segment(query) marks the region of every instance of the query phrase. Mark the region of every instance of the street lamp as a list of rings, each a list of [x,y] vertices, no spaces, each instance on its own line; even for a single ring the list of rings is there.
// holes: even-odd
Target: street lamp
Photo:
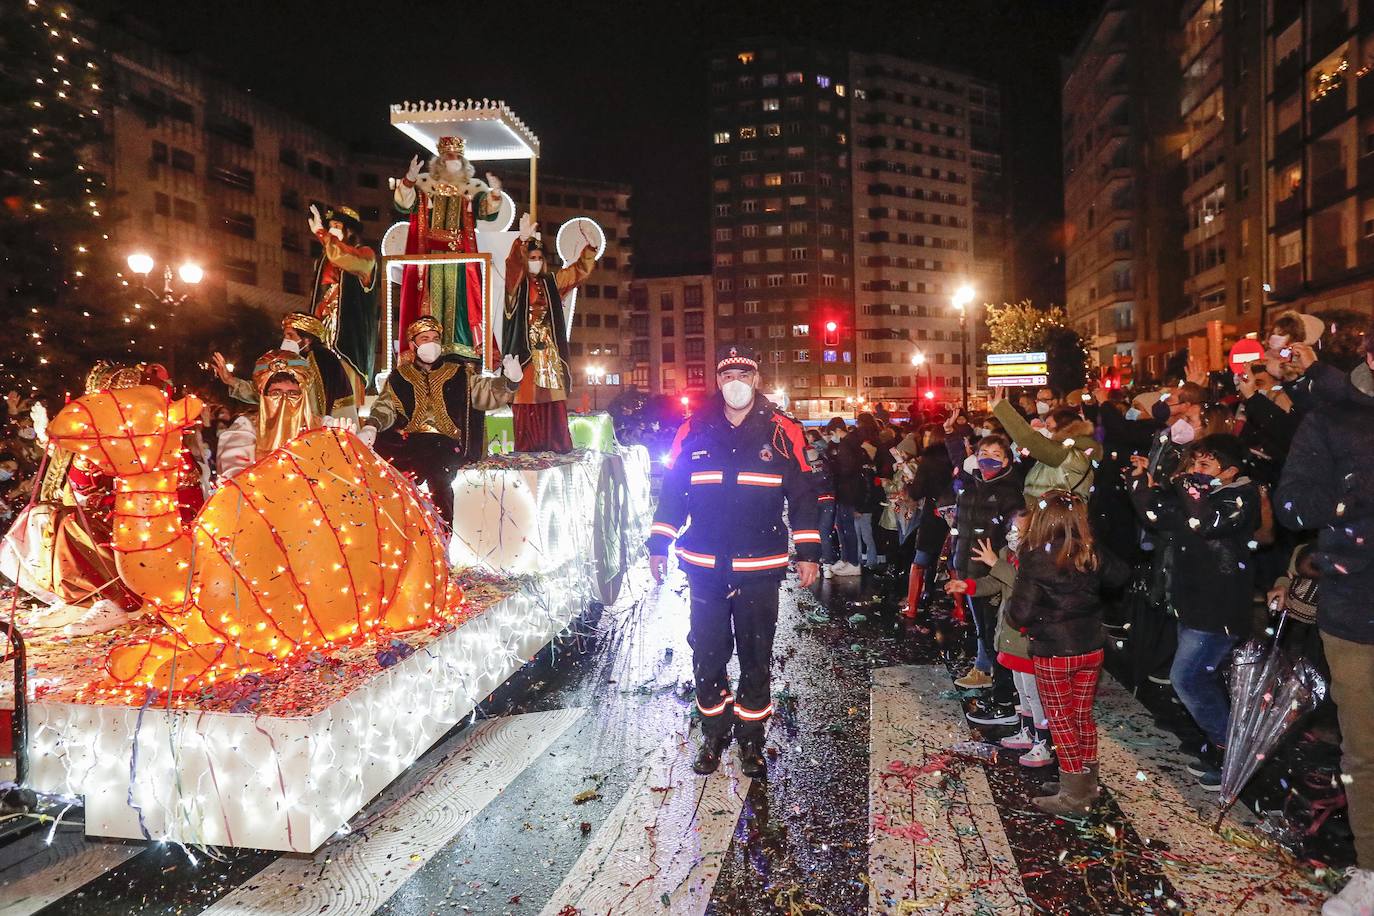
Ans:
[[[141,287],[142,291],[153,297],[161,307],[162,316],[160,320],[169,332],[173,324],[174,310],[188,301],[192,297],[190,288],[178,295],[173,284],[174,272],[170,262],[163,266],[163,287],[160,293],[147,286],[147,282],[156,265],[154,258],[145,252],[137,251],[127,255],[126,262],[131,272],[142,278]],[[194,261],[185,261],[177,268],[176,275],[186,287],[194,287],[204,279],[204,270]],[[175,350],[170,347],[159,347],[167,352],[166,362],[169,373],[175,373]],[[151,323],[149,328],[157,330]]]
[[[911,358],[911,364],[916,370],[919,377],[920,367],[924,365],[927,379],[927,392],[932,388],[932,383],[931,368],[923,351],[918,349],[913,354]]]
[[[955,291],[952,297],[952,304],[959,314],[961,350],[961,404],[964,412],[967,413],[969,383],[968,378],[967,335],[967,307],[974,299],[975,293],[971,286],[964,284]]]
[[[606,374],[606,370],[600,365],[594,364],[586,367],[586,374],[588,383],[592,388],[592,395],[593,399],[592,408],[594,413],[598,408],[597,388],[602,382]]]

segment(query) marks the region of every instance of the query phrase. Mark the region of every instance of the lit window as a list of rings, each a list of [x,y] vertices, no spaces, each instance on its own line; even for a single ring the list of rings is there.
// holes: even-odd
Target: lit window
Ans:
[[[731,137],[729,131],[718,131],[714,133],[714,143],[719,144],[724,144],[730,142]]]
[[[837,351],[835,350],[827,349],[823,351],[823,361],[829,363],[837,362]]]
[[[840,83],[835,83],[834,90],[837,96],[844,97],[846,94],[846,89],[845,85]]]
[[[751,51],[746,51],[738,53],[737,57],[739,63],[747,65],[753,63],[755,59],[755,54]]]
[[[766,98],[762,100],[762,109],[765,111],[775,111],[780,109],[780,100],[777,98]]]
[[[798,85],[804,82],[804,74],[799,71],[793,71],[786,74],[786,82],[790,85]]]
[[[796,337],[805,337],[809,335],[809,324],[794,324],[792,327],[792,334]]]
[[[783,177],[781,173],[767,173],[764,177],[764,185],[770,187],[777,187],[782,185],[783,181]]]
[[[805,349],[794,350],[794,362],[804,363],[809,361],[809,350]]]
[[[777,137],[781,136],[781,124],[772,123],[765,126],[766,135],[770,137]]]
[[[750,126],[752,127],[740,127],[739,134],[740,139],[754,139],[757,135],[757,128]]]
[[[831,84],[830,78],[827,76],[818,74],[816,77],[816,82],[819,87],[824,88],[829,88]]]

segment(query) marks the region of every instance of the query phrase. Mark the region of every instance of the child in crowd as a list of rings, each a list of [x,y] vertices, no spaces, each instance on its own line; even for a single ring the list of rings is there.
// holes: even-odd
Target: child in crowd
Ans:
[[[1008,621],[1006,613],[1014,587],[1019,562],[1017,551],[1029,525],[1030,514],[1023,510],[1015,514],[1007,530],[1005,547],[999,552],[994,550],[989,539],[980,540],[975,549],[975,558],[990,567],[989,575],[977,580],[950,579],[945,590],[959,601],[959,596],[999,597],[1001,602],[996,635],[996,661],[1010,671],[1020,703],[1017,712],[1020,718],[1020,729],[1016,735],[1003,738],[999,743],[1006,749],[1025,751],[1019,758],[1020,765],[1033,768],[1043,767],[1054,762],[1048,723],[1036,685],[1028,638]]]
[[[980,540],[988,540],[994,553],[1005,546],[1006,529],[1013,515],[1024,506],[1021,480],[1013,471],[1011,445],[1003,436],[989,435],[980,440],[974,454],[976,463],[971,469],[963,467],[962,440],[946,440],[951,447],[951,457],[961,466],[958,473],[955,521],[952,529],[955,539],[953,568],[957,579],[980,579],[989,573],[991,566],[975,557],[975,548]],[[1010,671],[996,663],[994,643],[997,619],[996,597],[972,596],[971,602],[978,647],[974,668],[954,683],[968,689],[992,688],[991,702],[980,704],[968,714],[970,722],[982,725],[1009,725],[1018,721],[1012,702],[1014,688]]]
[[[1066,490],[1049,490],[1032,507],[1027,533],[1017,553],[1019,567],[1005,615],[1011,626],[1028,633],[1036,683],[1058,756],[1061,781],[1054,795],[1032,800],[1045,813],[1067,817],[1087,815],[1098,792],[1097,733],[1093,705],[1104,654],[1105,636],[1100,590],[1122,586],[1130,575],[1127,565],[1095,547],[1084,499]]]
[[[1220,758],[1224,750],[1230,707],[1223,669],[1235,646],[1250,635],[1255,574],[1251,557],[1261,516],[1260,492],[1243,472],[1246,449],[1237,437],[1227,434],[1214,434],[1199,440],[1183,463],[1183,471],[1172,480],[1159,482],[1138,467],[1131,494],[1147,523],[1168,536],[1173,544],[1172,568],[1168,583],[1170,603],[1178,612],[1178,645],[1169,677],[1178,696],[1209,742],[1198,761],[1187,768],[1206,789],[1220,789]]]

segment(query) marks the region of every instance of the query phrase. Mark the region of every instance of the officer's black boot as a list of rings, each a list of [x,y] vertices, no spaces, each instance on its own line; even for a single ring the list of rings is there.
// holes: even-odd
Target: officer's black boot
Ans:
[[[760,737],[747,737],[739,739],[739,751],[742,774],[751,778],[764,778],[768,775],[766,761],[763,751],[764,739]]]
[[[702,775],[712,774],[718,768],[721,757],[730,744],[730,736],[719,736],[705,735],[699,750],[693,762],[692,767],[695,772]]]

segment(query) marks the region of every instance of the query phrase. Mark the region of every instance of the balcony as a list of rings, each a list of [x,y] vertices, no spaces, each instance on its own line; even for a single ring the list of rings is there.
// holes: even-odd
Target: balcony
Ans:
[[[1304,200],[1303,188],[1299,186],[1288,197],[1275,202],[1275,225],[1282,225],[1294,222],[1301,218],[1304,210],[1303,200]]]
[[[1336,12],[1319,24],[1314,24],[1312,29],[1309,60],[1318,61],[1333,50],[1348,36],[1350,29],[1347,15],[1344,10],[1338,8]]]
[[[1349,112],[1346,88],[1342,86],[1311,102],[1309,114],[1311,136],[1319,136],[1338,124],[1348,116]]]
[[[1329,171],[1315,178],[1312,182],[1312,192],[1311,209],[1315,211],[1328,206],[1345,197],[1348,191],[1347,171],[1343,166]]]
[[[1295,124],[1275,134],[1274,142],[1274,158],[1282,158],[1300,148],[1302,138],[1301,124]]]
[[[1301,263],[1289,266],[1278,268],[1275,273],[1274,294],[1275,298],[1290,298],[1295,296],[1301,291],[1302,283],[1302,270]]]
[[[1300,84],[1302,69],[1301,54],[1293,52],[1277,63],[1274,69],[1273,92],[1276,97],[1287,95]]]

